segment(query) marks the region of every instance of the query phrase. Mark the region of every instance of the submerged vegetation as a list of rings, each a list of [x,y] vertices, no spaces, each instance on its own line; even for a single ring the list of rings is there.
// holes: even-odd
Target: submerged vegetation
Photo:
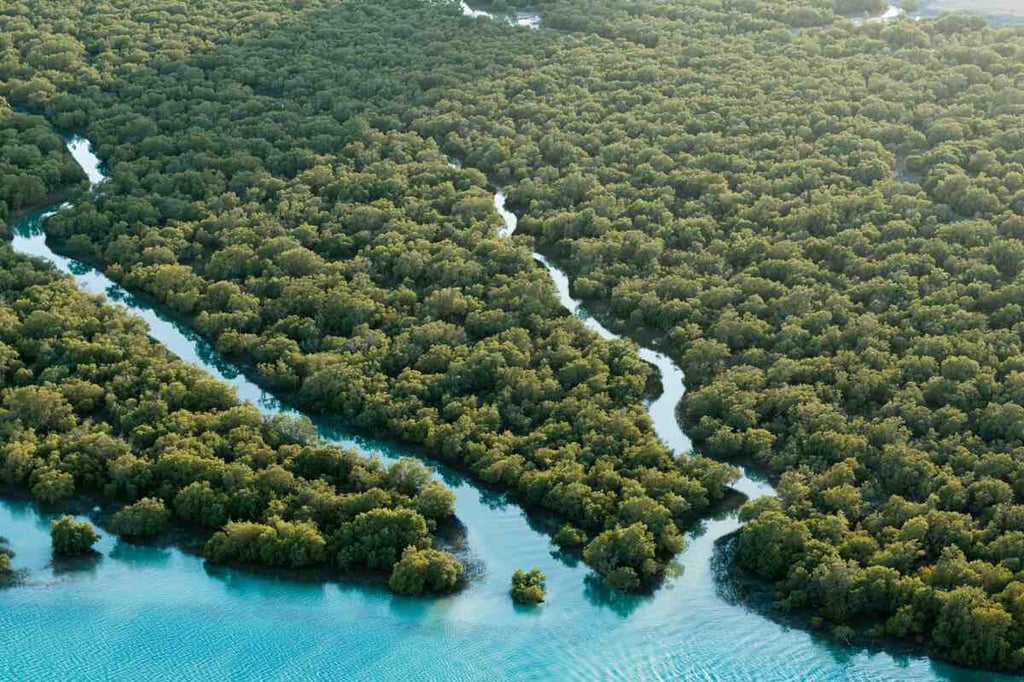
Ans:
[[[112,174],[98,197],[52,219],[47,228],[64,246],[183,315],[223,352],[252,364],[267,385],[367,430],[403,438],[570,523],[557,536],[617,588],[638,589],[654,583],[682,544],[680,528],[720,497],[735,471],[704,457],[675,459],[655,438],[643,405],[649,371],[628,342],[603,342],[559,309],[549,283],[530,258],[530,236],[569,270],[575,291],[615,324],[652,339],[684,368],[690,390],[682,417],[702,452],[713,459],[756,462],[778,478],[778,497],[749,504],[737,542],[737,562],[774,585],[780,609],[808,609],[842,636],[900,637],[961,664],[1024,670],[1024,347],[1020,282],[1024,272],[1024,29],[961,16],[855,25],[842,15],[880,9],[876,2],[534,0],[547,31],[463,18],[454,2],[274,3],[219,0],[172,13],[161,2],[115,2],[94,13],[60,0],[0,13],[0,93],[65,127],[89,131]],[[131,500],[156,495],[183,520],[218,530],[206,551],[216,560],[393,568],[393,590],[450,589],[462,575],[456,560],[430,548],[430,522],[445,515],[444,492],[402,468],[392,475],[333,449],[286,441],[254,413],[150,350],[140,355],[176,379],[132,371],[124,395],[88,374],[112,352],[103,324],[79,346],[49,317],[71,287],[51,280],[41,290],[17,281],[0,338],[18,359],[5,373],[4,414],[13,437],[0,462],[43,500],[96,484]],[[94,413],[88,428],[116,442],[117,477],[60,439]],[[522,218],[514,240],[499,239],[487,179],[503,185]],[[43,276],[23,262],[4,269],[30,278]],[[89,359],[42,369],[61,353]]]

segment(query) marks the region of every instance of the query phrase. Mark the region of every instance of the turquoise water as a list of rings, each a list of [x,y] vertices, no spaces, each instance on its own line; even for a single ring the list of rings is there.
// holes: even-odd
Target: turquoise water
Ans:
[[[352,583],[306,583],[212,566],[177,549],[135,546],[103,534],[98,560],[70,566],[53,565],[49,555],[48,516],[32,503],[0,498],[0,535],[8,537],[22,584],[0,591],[0,680],[600,680],[992,680],[994,676],[965,671],[918,656],[902,657],[835,646],[804,632],[779,625],[723,598],[712,564],[715,540],[738,528],[734,513],[711,519],[690,535],[688,549],[679,557],[680,573],[650,597],[611,594],[590,579],[587,568],[558,554],[546,535],[532,528],[521,509],[443,469],[440,474],[457,492],[456,510],[481,573],[462,593],[441,599],[417,599],[394,596],[382,588]],[[152,335],[182,358],[232,383],[243,397],[269,412],[288,408],[255,386],[190,331],[168,320],[99,273],[49,250],[39,228],[47,213],[35,213],[18,222],[13,246],[20,252],[41,257],[74,276],[80,287],[121,303],[148,322]],[[661,367],[668,395],[651,404],[659,434],[678,450],[689,447],[670,410],[684,390],[681,373],[662,355],[647,350],[645,357]],[[515,567],[540,566],[548,575],[548,602],[538,608],[515,607],[507,595],[509,575]],[[396,446],[359,438],[327,424],[318,424],[325,439],[389,459],[402,453]],[[101,166],[84,141],[75,138],[68,146],[96,184]],[[548,265],[564,303],[582,316],[568,292],[563,273]],[[770,493],[768,486],[745,477],[741,487],[752,495]],[[499,193],[496,200],[510,234],[515,227]]]

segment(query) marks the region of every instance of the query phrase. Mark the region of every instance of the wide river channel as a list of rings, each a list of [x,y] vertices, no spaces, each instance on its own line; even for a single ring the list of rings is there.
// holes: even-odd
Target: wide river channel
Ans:
[[[175,549],[132,545],[105,534],[97,548],[103,557],[83,570],[60,570],[51,564],[47,516],[33,503],[0,498],[0,535],[8,538],[23,582],[0,592],[0,680],[424,680],[698,680],[1010,680],[939,663],[922,656],[902,656],[839,646],[767,619],[728,599],[713,567],[715,541],[738,528],[735,511],[710,519],[688,536],[688,548],[679,556],[680,571],[651,596],[630,596],[609,592],[590,578],[586,566],[559,555],[546,534],[532,528],[523,510],[442,467],[435,468],[457,494],[456,514],[466,528],[469,547],[484,571],[463,592],[446,598],[409,598],[392,595],[385,588],[345,582],[313,583],[209,566],[200,558]],[[256,386],[189,329],[174,322],[88,266],[55,253],[47,246],[41,226],[53,208],[25,216],[14,224],[14,250],[46,260],[74,277],[81,289],[108,297],[147,322],[152,336],[181,358],[232,384],[241,396],[266,412],[295,411]],[[658,434],[679,454],[690,447],[673,414],[685,390],[682,372],[663,354],[641,348],[641,356],[661,370],[665,393],[648,406]],[[514,568],[537,566],[547,573],[548,602],[537,608],[516,608],[507,595],[509,577]],[[389,460],[414,452],[398,445],[364,439],[330,424],[317,423],[323,439]],[[571,297],[567,276],[539,254],[535,255],[555,283],[562,304],[602,336],[613,337]],[[67,146],[95,187],[103,181],[102,165],[83,138],[71,138]],[[746,476],[735,486],[750,497],[771,493],[771,487]],[[494,201],[510,236],[517,225],[499,190]]]

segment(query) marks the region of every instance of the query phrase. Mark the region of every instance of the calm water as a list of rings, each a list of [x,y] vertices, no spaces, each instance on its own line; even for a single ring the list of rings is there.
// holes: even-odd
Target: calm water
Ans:
[[[908,15],[915,20],[933,18],[947,12],[980,14],[987,16],[991,25],[1024,21],[1024,0],[919,0],[918,8]],[[854,24],[865,24],[894,21],[908,13],[898,5],[889,4],[882,13],[871,15],[850,15]]]
[[[105,536],[98,547],[103,557],[81,566],[56,568],[49,559],[48,516],[29,502],[0,500],[0,535],[8,537],[23,584],[0,591],[0,680],[430,680],[910,680],[992,680],[992,675],[975,674],[918,657],[901,658],[834,646],[801,631],[785,628],[726,600],[719,593],[712,566],[714,540],[738,527],[733,514],[706,521],[679,559],[681,573],[649,598],[611,594],[589,579],[586,567],[560,557],[545,535],[531,528],[521,509],[442,470],[457,495],[457,511],[483,575],[460,594],[440,599],[399,598],[380,588],[342,583],[310,584],[215,567],[178,550],[135,546]],[[286,408],[243,377],[194,334],[164,318],[99,273],[50,251],[39,232],[46,213],[33,213],[17,223],[15,250],[43,258],[72,275],[83,289],[107,295],[147,321],[153,336],[182,358],[233,384],[242,396],[269,412]],[[678,451],[689,447],[671,412],[683,390],[681,373],[663,356],[648,350],[644,356],[663,370],[668,396],[651,404],[659,433]],[[549,602],[536,609],[515,607],[506,594],[512,569],[537,565],[547,573]],[[394,447],[319,424],[325,439],[389,459],[400,454]],[[102,178],[99,162],[82,139],[68,144],[94,184]],[[583,316],[569,294],[564,274],[548,265],[564,304]],[[510,234],[516,226],[499,193],[496,200]],[[752,494],[769,493],[768,487],[745,478],[744,488]],[[591,319],[587,325],[609,335]]]
[[[936,14],[944,11],[969,12],[988,15],[995,18],[1015,18],[1020,19],[1024,18],[1024,0],[925,0],[920,3],[922,10],[930,14]]]
[[[526,12],[513,12],[505,17],[511,24],[534,29],[540,28],[541,20],[540,16],[534,13]],[[463,15],[468,17],[493,19],[494,15],[486,11],[480,10],[476,10],[463,1],[460,5]]]

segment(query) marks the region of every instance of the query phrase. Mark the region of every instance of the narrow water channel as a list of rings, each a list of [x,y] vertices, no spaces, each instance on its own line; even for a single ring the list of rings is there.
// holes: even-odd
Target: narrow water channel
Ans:
[[[993,680],[993,675],[972,673],[920,657],[901,657],[840,647],[768,620],[723,597],[713,567],[715,540],[739,527],[734,512],[711,519],[687,537],[688,549],[679,557],[680,573],[650,597],[613,594],[591,579],[585,566],[559,555],[546,535],[532,528],[522,510],[440,466],[439,473],[457,492],[456,511],[484,573],[463,592],[446,598],[404,598],[377,587],[347,583],[306,583],[206,565],[202,559],[171,548],[136,546],[105,536],[98,562],[69,571],[50,564],[48,518],[33,503],[0,499],[0,535],[8,537],[23,584],[0,591],[0,680],[197,680],[226,679],[451,680],[661,680],[665,679],[790,680]],[[167,318],[95,270],[50,250],[41,229],[51,210],[27,215],[14,225],[16,251],[44,259],[74,277],[81,289],[104,295],[146,321],[152,336],[181,358],[226,381],[266,413],[292,409],[260,389],[193,332]],[[673,416],[684,389],[681,372],[664,356],[649,350],[644,356],[662,371],[665,395],[650,406],[659,434],[679,453],[690,446]],[[548,602],[536,609],[515,607],[507,595],[509,575],[517,567],[538,566],[548,574]],[[326,423],[317,423],[322,438],[388,460],[410,453],[393,444],[361,438]],[[72,138],[67,146],[95,185],[102,180],[101,165],[84,139]],[[565,274],[547,263],[564,305],[598,332],[610,336],[570,297]],[[500,193],[494,199],[510,234],[516,225]],[[750,480],[751,495],[769,490]]]
[[[676,456],[686,456],[692,451],[692,442],[682,429],[677,417],[677,409],[686,391],[684,372],[665,354],[647,347],[639,347],[639,357],[658,370],[662,385],[662,394],[648,404],[648,411],[652,419],[656,433],[670,448]],[[554,284],[563,307],[583,322],[586,327],[608,340],[621,338],[588,313],[582,302],[571,295],[569,277],[548,258],[538,252],[534,252],[533,257],[548,273]],[[732,486],[751,499],[774,494],[772,487],[762,478],[753,478],[744,470],[741,478]],[[506,195],[499,187],[494,196],[495,207],[505,224],[500,234],[509,238],[517,231],[518,217],[506,207]]]
[[[523,12],[513,12],[505,16],[510,23],[520,26],[535,29],[539,28],[541,24],[541,19],[539,15],[531,12]],[[461,1],[460,6],[464,16],[479,18],[493,19],[494,15],[486,11],[473,9],[465,1]]]

